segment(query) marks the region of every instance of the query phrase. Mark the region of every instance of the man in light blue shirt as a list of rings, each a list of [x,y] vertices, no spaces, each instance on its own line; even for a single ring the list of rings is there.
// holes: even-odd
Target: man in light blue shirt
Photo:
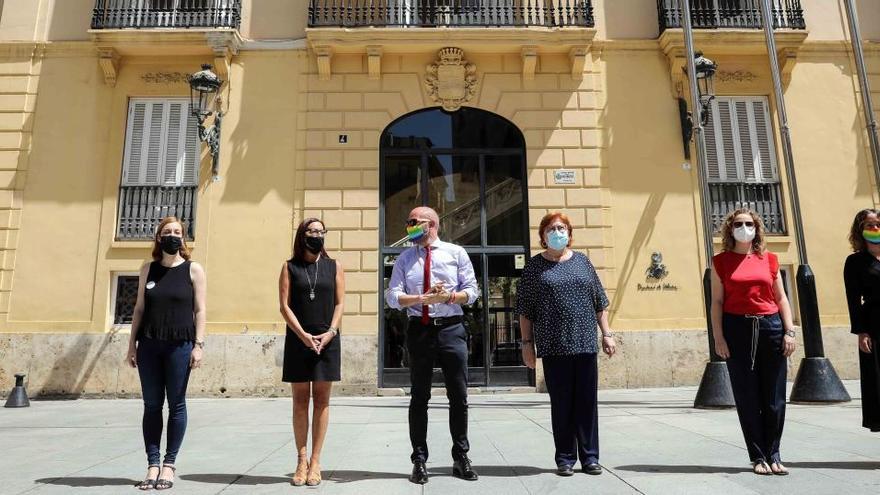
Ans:
[[[463,325],[461,305],[474,303],[479,294],[472,264],[466,252],[462,247],[438,240],[439,216],[432,208],[418,206],[409,215],[406,225],[407,235],[414,246],[401,253],[394,265],[388,289],[385,294],[386,301],[391,308],[406,311],[409,316],[407,335],[411,384],[411,399],[409,409],[409,428],[413,451],[411,457],[414,467],[409,481],[423,485],[428,479],[425,463],[428,457],[427,441],[428,405],[431,395],[431,380],[435,358],[442,370],[450,404],[450,431],[452,438],[453,476],[472,481],[478,479],[467,456],[469,448],[467,436],[467,333]]]

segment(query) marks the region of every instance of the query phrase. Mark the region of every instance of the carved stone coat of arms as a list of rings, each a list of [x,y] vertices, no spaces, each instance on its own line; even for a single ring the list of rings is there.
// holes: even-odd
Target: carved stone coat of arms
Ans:
[[[470,101],[475,94],[477,81],[475,65],[464,60],[464,53],[460,48],[448,47],[440,50],[438,54],[438,60],[427,67],[425,83],[429,98],[434,102],[440,104],[445,111],[457,111],[463,103]]]

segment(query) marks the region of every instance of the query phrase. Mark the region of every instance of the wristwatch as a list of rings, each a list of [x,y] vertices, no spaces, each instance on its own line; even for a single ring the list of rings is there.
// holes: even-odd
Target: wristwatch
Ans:
[[[338,332],[337,328],[333,327],[329,327],[328,330],[328,332],[332,333],[335,338],[338,334]]]
[[[200,349],[204,349],[205,345],[205,342],[203,341],[195,341],[194,344],[196,346],[200,348]]]
[[[784,334],[787,336],[794,338],[796,335],[795,331],[793,329],[789,329],[784,331]]]

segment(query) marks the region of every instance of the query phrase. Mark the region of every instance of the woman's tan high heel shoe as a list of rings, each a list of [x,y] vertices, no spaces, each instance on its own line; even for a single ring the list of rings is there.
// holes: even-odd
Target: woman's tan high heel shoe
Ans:
[[[299,458],[295,472],[291,480],[291,484],[294,486],[302,486],[306,483],[306,479],[309,471],[309,464],[305,458]]]
[[[310,467],[308,472],[308,476],[306,482],[307,486],[316,486],[320,484],[322,480],[322,478],[319,464],[313,463]]]

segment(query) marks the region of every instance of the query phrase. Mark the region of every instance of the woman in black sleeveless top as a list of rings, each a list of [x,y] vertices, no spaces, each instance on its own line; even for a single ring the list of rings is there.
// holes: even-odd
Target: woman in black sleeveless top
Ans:
[[[329,404],[332,382],[340,380],[341,347],[338,332],[343,311],[344,289],[344,278],[342,265],[328,256],[324,248],[325,228],[323,222],[315,218],[308,218],[298,226],[295,236],[293,257],[282,266],[279,284],[280,309],[287,325],[284,356],[283,381],[291,383],[293,399],[293,425],[298,461],[291,483],[297,486],[305,485],[314,486],[321,483],[320,456],[329,420]],[[308,458],[306,444],[309,431],[309,408],[310,396],[313,404],[312,453]]]
[[[184,436],[187,420],[185,396],[191,368],[200,367],[205,335],[205,322],[206,278],[202,266],[189,260],[190,254],[185,242],[186,229],[176,217],[165,217],[158,226],[153,249],[153,261],[143,265],[140,272],[138,294],[133,316],[127,361],[133,367],[137,367],[141,382],[144,407],[142,424],[145,447],[148,460],[148,472],[146,478],[136,486],[142,490],[171,488],[173,485],[176,457]],[[163,426],[162,409],[167,394],[168,410],[166,453],[160,470],[160,444]]]

